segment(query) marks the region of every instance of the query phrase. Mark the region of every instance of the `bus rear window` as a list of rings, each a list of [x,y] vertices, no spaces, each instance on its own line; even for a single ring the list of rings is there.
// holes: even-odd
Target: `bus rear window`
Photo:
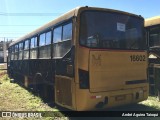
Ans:
[[[144,37],[144,29],[143,24],[144,26],[144,20],[135,16],[130,16],[126,14],[114,13],[110,12],[98,11],[85,11],[81,13],[80,22],[80,43],[83,47],[84,46],[91,48],[101,48],[120,49],[145,49],[146,47],[146,43]]]

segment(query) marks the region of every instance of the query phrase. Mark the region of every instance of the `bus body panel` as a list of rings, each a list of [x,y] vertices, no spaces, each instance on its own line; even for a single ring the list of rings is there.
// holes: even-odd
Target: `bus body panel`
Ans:
[[[88,67],[89,57],[89,49],[87,49],[84,47],[77,47],[77,65],[78,69],[82,69],[86,71],[88,71]],[[78,83],[78,81],[79,83],[78,78],[76,82]]]
[[[146,52],[118,51],[101,51],[91,50],[90,53],[89,69],[90,87],[90,91],[93,92],[108,91],[113,90],[117,90],[124,89],[128,86],[130,86],[130,88],[134,88],[135,83],[136,84],[139,84],[147,82],[147,71],[146,73],[147,67],[147,54]],[[134,58],[135,60],[132,59],[133,56],[138,58]]]
[[[142,85],[144,86],[139,87],[131,88],[123,90],[116,90],[105,92],[100,92],[92,93],[87,89],[79,89],[79,84],[76,84],[76,110],[79,111],[97,110],[105,110],[106,108],[110,108],[112,107],[124,105],[134,103],[136,103],[144,100],[147,99],[148,95],[148,84],[146,83]],[[104,102],[106,98],[108,98],[108,102],[104,103]],[[136,95],[137,96],[136,94],[140,95],[138,97],[137,99]],[[101,105],[98,104],[102,103],[101,104]]]
[[[64,107],[71,109],[75,109],[75,84],[73,78],[68,77],[59,75],[56,75],[55,78],[55,103]]]

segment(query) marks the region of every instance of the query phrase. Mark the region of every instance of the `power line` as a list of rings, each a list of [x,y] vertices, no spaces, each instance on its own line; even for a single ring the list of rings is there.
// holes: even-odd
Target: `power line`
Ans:
[[[13,37],[0,37],[0,39],[15,39],[20,37],[15,36]]]
[[[58,16],[64,13],[8,13],[0,12],[0,16]]]
[[[0,30],[0,33],[24,33],[34,31],[32,30],[27,30],[26,28],[26,31],[21,31],[17,30],[19,31],[13,29],[13,30],[4,31]]]
[[[13,36],[11,37],[0,37],[1,38],[17,38],[19,36]]]
[[[40,25],[0,25],[1,26],[42,26]]]
[[[22,32],[29,32],[27,31],[15,31],[11,30],[13,31],[0,31],[1,32],[5,33],[12,32],[16,33],[19,32],[17,33]]]
[[[26,32],[22,33],[23,32],[19,33],[18,32],[16,33],[4,33],[0,32],[0,34],[26,34],[24,33]]]

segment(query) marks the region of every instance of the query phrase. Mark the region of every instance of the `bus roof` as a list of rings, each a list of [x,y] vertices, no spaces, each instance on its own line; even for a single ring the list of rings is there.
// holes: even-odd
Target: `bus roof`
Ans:
[[[150,27],[148,26],[156,25],[160,24],[160,16],[156,16],[154,17],[153,17],[145,19],[145,27]]]
[[[11,46],[18,43],[31,37],[33,37],[37,35],[38,34],[40,34],[46,30],[56,25],[57,24],[69,19],[74,16],[77,16],[79,13],[79,11],[84,10],[97,10],[108,11],[120,13],[125,14],[132,16],[135,16],[143,19],[144,18],[139,15],[134,14],[122,11],[111,9],[104,8],[92,7],[84,6],[86,7],[77,7],[64,14],[57,18],[44,25],[33,31],[15,40],[14,39],[14,43],[13,41],[9,46]]]

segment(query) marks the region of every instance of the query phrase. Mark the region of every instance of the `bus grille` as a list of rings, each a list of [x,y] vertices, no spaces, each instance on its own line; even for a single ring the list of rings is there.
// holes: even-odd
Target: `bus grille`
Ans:
[[[56,77],[56,101],[59,103],[63,105],[72,106],[72,100],[71,85],[71,80],[68,79],[64,77]]]

